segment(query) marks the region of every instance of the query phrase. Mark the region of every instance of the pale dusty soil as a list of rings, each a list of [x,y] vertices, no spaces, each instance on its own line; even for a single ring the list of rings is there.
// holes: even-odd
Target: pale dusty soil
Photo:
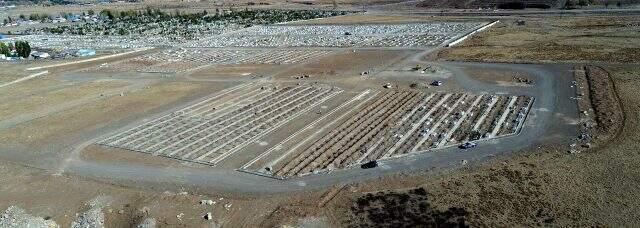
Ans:
[[[37,72],[29,72],[22,70],[25,68],[25,64],[15,63],[0,62],[0,66],[2,70],[0,72],[0,84],[2,84],[10,82]]]
[[[84,98],[97,97],[104,91],[123,87],[128,83],[120,81],[105,80],[103,81],[97,81],[74,85],[64,88],[46,93],[42,93],[24,98],[25,99],[12,100],[0,103],[0,115],[4,118],[9,118],[14,116],[20,114],[45,110],[51,106],[66,102]]]
[[[497,84],[505,86],[531,86],[524,83],[518,82],[514,77],[523,79],[532,80],[532,78],[525,73],[520,72],[516,72],[505,70],[489,70],[485,69],[481,70],[465,69],[466,73],[472,78],[481,81],[489,83]]]
[[[378,51],[360,50],[355,52],[349,51],[345,51],[328,57],[324,57],[306,64],[278,73],[274,78],[285,80],[293,79],[293,77],[305,74],[309,75],[311,80],[340,80],[349,77],[360,77],[360,73],[366,71],[373,73],[380,70],[398,60],[404,55],[402,51]]]
[[[215,65],[195,70],[189,73],[189,77],[190,76],[197,79],[209,79],[224,78],[228,78],[232,79],[242,77],[246,77],[253,74],[257,72],[262,72],[269,71],[270,69],[286,67],[286,65],[250,64],[235,64],[233,65]]]
[[[142,164],[147,166],[160,167],[171,167],[188,165],[177,160],[164,158],[157,156],[152,156],[148,154],[139,152],[135,152],[124,149],[116,148],[94,144],[84,148],[81,154],[81,160],[91,160],[99,162],[105,162],[123,164]]]
[[[42,91],[49,91],[54,90],[65,87],[73,83],[61,83],[57,80],[46,77],[28,81],[30,83],[19,83],[11,85],[11,89],[0,89],[0,100],[11,100],[28,97],[39,93]]]

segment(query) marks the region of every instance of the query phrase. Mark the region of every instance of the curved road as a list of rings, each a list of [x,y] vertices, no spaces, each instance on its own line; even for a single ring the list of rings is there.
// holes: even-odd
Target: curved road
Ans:
[[[577,132],[574,117],[578,115],[576,103],[569,98],[575,95],[575,90],[571,88],[572,74],[570,66],[558,65],[496,64],[478,63],[446,62],[425,62],[420,59],[430,51],[426,51],[399,64],[407,66],[418,63],[435,64],[452,71],[455,76],[450,79],[456,81],[461,87],[470,92],[481,93],[503,93],[528,95],[536,98],[529,117],[522,132],[518,136],[496,139],[483,142],[476,148],[469,150],[460,150],[456,148],[449,148],[395,159],[380,161],[379,167],[365,170],[357,168],[333,171],[329,174],[316,174],[282,180],[231,170],[213,167],[208,169],[199,169],[187,167],[154,167],[137,164],[125,164],[89,161],[80,159],[78,153],[92,142],[86,142],[78,146],[72,156],[66,160],[59,171],[124,185],[145,188],[164,189],[179,189],[185,187],[198,191],[211,192],[227,192],[257,194],[268,194],[317,189],[339,184],[365,181],[387,175],[408,172],[419,172],[433,170],[445,170],[460,167],[463,159],[473,163],[481,162],[497,155],[512,153],[545,143],[564,143]],[[492,69],[509,69],[527,73],[533,77],[536,85],[531,87],[506,87],[475,80],[464,72],[460,67],[474,67]]]

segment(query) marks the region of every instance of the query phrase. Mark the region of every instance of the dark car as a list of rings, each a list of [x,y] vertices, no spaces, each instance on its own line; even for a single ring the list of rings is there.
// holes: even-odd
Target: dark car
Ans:
[[[468,149],[473,148],[477,146],[477,144],[472,142],[468,142],[463,144],[462,144],[458,147],[461,149]]]
[[[433,86],[439,86],[443,85],[443,82],[439,80],[435,80],[437,81],[434,81],[430,84]]]
[[[378,164],[376,160],[375,160],[368,162],[361,165],[362,170],[363,169],[367,169],[374,168],[378,166]]]

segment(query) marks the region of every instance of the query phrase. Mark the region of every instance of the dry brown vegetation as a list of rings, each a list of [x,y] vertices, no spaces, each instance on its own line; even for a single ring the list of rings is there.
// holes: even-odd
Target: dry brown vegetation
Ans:
[[[631,63],[640,58],[640,37],[638,25],[640,21],[637,17],[597,17],[591,16],[587,18],[578,17],[564,18],[560,17],[552,18],[521,18],[527,23],[523,26],[516,25],[513,20],[504,20],[487,30],[474,36],[459,46],[441,51],[437,55],[439,59],[452,60],[487,61],[492,62],[571,61],[593,61]]]
[[[449,227],[466,227],[465,216],[469,213],[461,208],[453,207],[443,211],[432,208],[428,200],[427,191],[423,188],[417,188],[404,192],[389,192],[367,193],[366,195],[359,197],[351,208],[349,216],[345,221],[349,227],[418,227],[422,226]]]
[[[598,133],[603,135],[610,136],[616,134],[622,123],[623,117],[615,93],[615,89],[613,83],[609,77],[609,73],[600,67],[592,66],[585,66],[585,71],[589,88],[589,95],[596,117]]]

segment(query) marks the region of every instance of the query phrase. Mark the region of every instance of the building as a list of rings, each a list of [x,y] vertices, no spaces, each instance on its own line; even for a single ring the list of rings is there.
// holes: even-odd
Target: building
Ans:
[[[76,52],[76,55],[81,57],[92,56],[96,54],[96,51],[91,49],[81,49]]]
[[[50,55],[48,53],[44,52],[39,52],[35,51],[31,53],[31,56],[35,59],[45,59],[50,57]]]

